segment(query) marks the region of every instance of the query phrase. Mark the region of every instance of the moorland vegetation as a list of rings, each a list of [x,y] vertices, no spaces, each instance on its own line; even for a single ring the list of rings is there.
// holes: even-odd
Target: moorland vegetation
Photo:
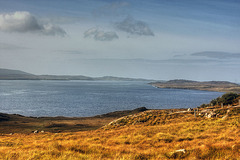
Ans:
[[[121,117],[105,125],[98,129],[89,131],[54,133],[49,132],[31,133],[0,134],[0,159],[57,159],[61,160],[66,159],[117,159],[122,160],[131,159],[136,160],[159,159],[222,159],[237,160],[240,156],[240,107],[239,102],[240,96],[237,94],[227,93],[208,104],[192,109],[178,109],[156,110],[148,110],[138,113]],[[224,103],[223,107],[219,102]]]

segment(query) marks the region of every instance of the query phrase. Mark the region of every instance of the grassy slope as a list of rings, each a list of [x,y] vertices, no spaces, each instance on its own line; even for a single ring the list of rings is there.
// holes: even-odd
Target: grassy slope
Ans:
[[[214,107],[214,112],[218,113],[218,118],[207,118],[199,114],[195,117],[193,111],[165,110],[151,110],[121,118],[97,130],[91,131],[56,133],[20,134],[2,134],[0,137],[0,159],[143,159],[172,159],[176,158],[195,159],[239,159],[240,155],[240,106],[234,107],[230,107],[218,108]],[[179,149],[186,149],[185,153],[180,152],[176,153],[172,152]],[[198,111],[204,110],[205,108]]]

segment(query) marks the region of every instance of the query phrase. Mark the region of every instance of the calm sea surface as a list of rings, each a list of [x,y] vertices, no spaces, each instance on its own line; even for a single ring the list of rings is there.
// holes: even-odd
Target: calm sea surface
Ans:
[[[209,103],[211,99],[221,96],[224,93],[205,91],[175,89],[159,89],[147,84],[147,82],[121,82],[99,81],[23,81],[19,81],[0,81],[0,112],[4,113],[19,114],[27,116],[73,116],[77,117],[97,115],[119,110],[129,110],[144,106],[150,109],[184,108],[200,106],[203,103]]]

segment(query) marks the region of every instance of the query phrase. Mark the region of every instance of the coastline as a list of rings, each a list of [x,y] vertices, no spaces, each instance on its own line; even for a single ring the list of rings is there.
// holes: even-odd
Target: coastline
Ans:
[[[169,80],[171,81],[161,82],[156,82],[148,83],[151,85],[157,88],[161,88],[176,89],[181,89],[198,90],[206,91],[223,92],[233,92],[240,93],[240,85],[238,84],[225,81],[210,81],[204,82],[185,80]]]
[[[100,115],[98,115],[90,117],[65,117],[61,116],[53,117],[39,117],[25,116],[17,114],[14,114],[0,113],[0,133],[8,134],[13,133],[31,133],[36,130],[41,131],[57,133],[62,132],[76,132],[81,131],[94,130],[99,128],[115,120],[124,116],[135,114],[148,110],[148,109],[144,107],[140,107],[133,110],[116,111]]]
[[[26,159],[30,157],[34,159],[63,159],[76,159],[81,159],[82,156],[85,159],[119,159],[120,156],[124,159],[217,159],[236,159],[240,156],[239,129],[240,120],[239,122],[240,104],[238,103],[240,96],[230,105],[226,105],[222,107],[218,105],[212,106],[207,106],[200,108],[178,109],[152,110],[146,110],[146,108],[139,108],[135,110],[127,111],[118,111],[95,117],[85,117],[92,118],[92,122],[99,123],[99,121],[109,119],[96,128],[89,128],[85,130],[70,130],[71,123],[80,128],[84,127],[81,123],[85,118],[79,119],[73,122],[73,118],[59,117],[44,117],[34,118],[45,120],[50,119],[51,123],[48,127],[62,127],[63,130],[47,131],[49,130],[36,130],[36,128],[21,128],[21,132],[8,132],[0,133],[1,149],[0,159]],[[10,128],[13,128],[22,121],[19,118],[19,121],[15,121]],[[40,125],[46,125],[48,121],[42,121]],[[126,113],[129,113],[125,116],[122,116]],[[8,131],[6,127],[4,131]],[[31,121],[32,125],[35,123]],[[129,114],[131,112],[134,114]]]

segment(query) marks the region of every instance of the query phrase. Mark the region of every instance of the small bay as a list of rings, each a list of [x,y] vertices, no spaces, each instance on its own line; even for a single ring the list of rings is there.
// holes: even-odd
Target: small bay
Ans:
[[[196,107],[204,103],[208,103],[213,99],[224,94],[221,92],[201,91],[197,90],[171,89],[164,89],[156,88],[148,84],[148,82],[136,81],[55,81],[21,80],[2,80],[0,83],[0,113],[19,114],[26,116],[33,116],[37,117],[46,116],[57,116],[80,117],[92,116],[120,110],[129,110],[144,106],[149,109],[160,109]]]

